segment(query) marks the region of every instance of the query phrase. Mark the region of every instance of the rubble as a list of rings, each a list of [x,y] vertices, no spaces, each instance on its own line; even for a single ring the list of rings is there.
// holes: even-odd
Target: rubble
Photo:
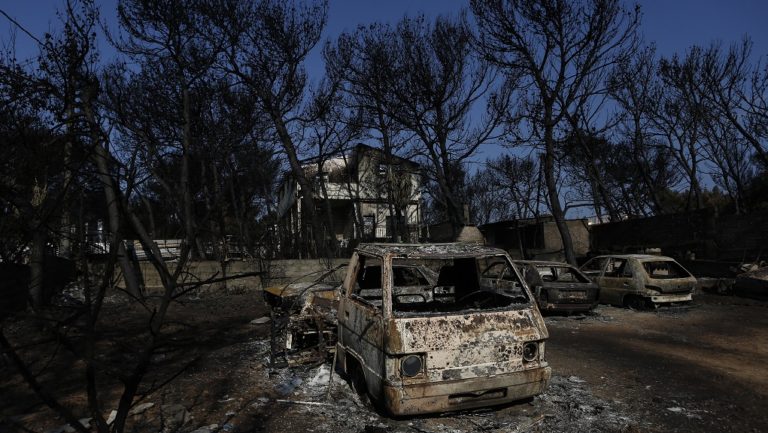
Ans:
[[[149,403],[142,403],[135,406],[129,411],[129,415],[137,415],[141,414],[147,410],[148,409],[152,408],[155,404],[151,402],[147,402]]]
[[[738,294],[755,297],[764,298],[768,297],[768,267],[761,267],[738,275],[735,282],[734,289]]]
[[[260,318],[252,320],[252,321],[248,323],[252,324],[265,324],[270,322],[271,321],[270,317],[266,316]]]
[[[293,397],[278,399],[262,399],[255,408],[266,411],[278,404],[287,405],[285,416],[308,420],[315,433],[356,433],[366,431],[379,431],[391,433],[421,432],[426,433],[451,432],[492,432],[496,433],[540,431],[575,432],[614,432],[651,427],[648,423],[638,421],[636,416],[622,411],[619,403],[606,401],[593,395],[586,380],[575,376],[552,376],[549,388],[535,399],[495,407],[411,418],[389,418],[381,416],[359,398],[345,381],[333,379],[330,400],[324,398],[331,366],[324,364],[319,367],[298,372],[301,383],[295,388]]]
[[[166,431],[172,431],[176,430],[191,420],[191,415],[185,406],[178,404],[170,404],[161,406],[161,416]]]
[[[190,432],[191,433],[212,433],[217,432],[219,428],[218,424],[212,424],[210,425],[198,428]]]

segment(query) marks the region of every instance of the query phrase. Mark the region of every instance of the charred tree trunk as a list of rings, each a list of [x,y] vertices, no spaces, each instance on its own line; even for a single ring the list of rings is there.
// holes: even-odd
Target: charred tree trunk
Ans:
[[[647,160],[645,156],[645,141],[642,134],[640,117],[635,115],[633,119],[635,133],[633,143],[633,156],[636,167],[640,171],[645,189],[651,201],[653,208],[653,213],[657,215],[661,214],[662,210],[658,193],[649,173]]]
[[[303,169],[299,160],[295,145],[281,115],[276,110],[270,110],[270,115],[276,128],[277,134],[283,148],[286,153],[291,171],[301,189],[302,211],[302,216],[299,228],[299,232],[306,243],[307,239],[306,230],[308,224],[314,241],[315,248],[319,250],[324,250],[324,242],[319,229],[318,218],[314,201],[312,185]],[[309,254],[312,248],[307,248]]]
[[[192,259],[199,259],[203,250],[196,235],[196,227],[194,215],[194,205],[189,181],[191,142],[191,121],[189,89],[185,87],[182,91],[183,132],[182,143],[182,161],[179,180],[182,194],[185,235],[185,241],[189,247]]]
[[[40,221],[36,221],[33,225],[32,241],[30,247],[30,274],[29,293],[32,306],[36,308],[45,305],[46,301],[46,297],[44,283],[44,266],[45,246],[47,239],[46,228]]]
[[[118,245],[117,259],[122,272],[127,292],[138,299],[142,296],[142,283],[139,279],[138,269],[134,268],[134,263],[129,256],[123,238],[121,223],[121,199],[119,191],[110,170],[111,155],[104,146],[97,131],[98,124],[89,99],[92,95],[86,94],[83,111],[91,127],[91,138],[94,144],[93,161],[97,168],[97,176],[103,187],[106,202],[110,236],[113,245]]]
[[[552,213],[554,219],[562,240],[564,254],[567,262],[573,265],[577,265],[573,244],[569,229],[565,220],[565,215],[560,202],[555,176],[554,145],[553,129],[552,125],[545,125],[545,136],[544,175]]]

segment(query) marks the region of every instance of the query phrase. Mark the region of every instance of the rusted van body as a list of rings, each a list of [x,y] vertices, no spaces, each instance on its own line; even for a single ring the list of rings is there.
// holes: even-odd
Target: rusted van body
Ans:
[[[494,405],[527,398],[541,393],[550,379],[551,370],[544,358],[547,330],[531,293],[503,250],[467,244],[361,244],[353,255],[341,291],[338,312],[337,364],[359,391],[365,390],[379,407],[390,414],[403,415],[448,411]]]

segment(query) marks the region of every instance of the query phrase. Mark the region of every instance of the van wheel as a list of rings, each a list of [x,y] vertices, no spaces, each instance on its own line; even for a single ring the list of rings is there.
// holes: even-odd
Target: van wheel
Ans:
[[[637,296],[627,296],[624,301],[624,306],[631,309],[640,311],[648,309],[648,304],[644,298]]]
[[[363,370],[361,366],[356,359],[347,359],[350,385],[359,398],[363,406],[374,411],[383,416],[390,416],[391,414],[388,409],[384,406],[382,401],[374,398],[369,393]]]
[[[352,388],[362,401],[367,400],[367,386],[364,373],[359,363],[352,358],[347,358],[347,372],[350,384]]]

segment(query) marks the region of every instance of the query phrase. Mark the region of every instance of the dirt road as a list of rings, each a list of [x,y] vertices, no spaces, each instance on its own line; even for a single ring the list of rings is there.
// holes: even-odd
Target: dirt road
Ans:
[[[550,335],[546,354],[555,375],[546,392],[532,401],[484,410],[394,420],[377,415],[352,392],[347,384],[334,374],[330,392],[328,384],[331,376],[328,364],[308,368],[272,370],[267,367],[269,356],[269,323],[250,322],[268,313],[258,293],[192,300],[174,313],[177,320],[195,325],[193,334],[179,336],[199,358],[181,376],[143,401],[148,407],[129,419],[128,432],[160,431],[186,433],[299,431],[336,433],[383,432],[646,432],[768,432],[768,303],[732,297],[699,296],[691,307],[642,312],[603,306],[589,316],[550,317],[546,319]],[[0,386],[0,431],[46,431],[64,423],[42,405],[33,403],[34,398],[6,366]],[[73,391],[68,394],[75,403],[83,397]],[[174,370],[156,372],[158,378]]]
[[[652,312],[641,312],[602,306],[596,311],[598,316],[582,319],[551,317],[547,320],[550,333],[548,359],[554,371],[563,376],[573,375],[584,379],[595,396],[617,403],[635,418],[650,422],[649,428],[660,431],[733,432],[768,431],[768,309],[766,303],[731,297],[721,297],[705,294],[698,297],[690,308],[665,308]]]

